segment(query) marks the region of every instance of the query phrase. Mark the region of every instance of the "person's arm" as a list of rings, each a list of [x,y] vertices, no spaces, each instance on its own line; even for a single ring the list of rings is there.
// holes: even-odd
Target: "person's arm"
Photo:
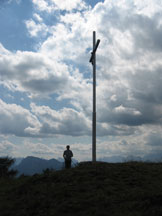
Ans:
[[[64,150],[63,157],[65,160],[65,152]]]

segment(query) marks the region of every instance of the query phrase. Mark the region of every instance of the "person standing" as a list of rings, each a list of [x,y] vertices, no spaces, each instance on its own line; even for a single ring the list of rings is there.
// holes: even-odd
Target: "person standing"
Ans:
[[[68,168],[66,169],[71,168],[71,160],[72,162],[71,158],[73,157],[73,153],[70,149],[70,147],[68,144],[66,147],[67,150],[64,151],[63,155],[65,162],[65,168]]]

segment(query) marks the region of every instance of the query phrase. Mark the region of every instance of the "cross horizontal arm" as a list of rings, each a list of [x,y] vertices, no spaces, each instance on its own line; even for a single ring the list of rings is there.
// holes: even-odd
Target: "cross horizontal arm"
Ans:
[[[91,57],[89,61],[90,62],[92,63],[92,61],[94,57],[94,55],[97,49],[100,42],[99,38],[96,43],[95,47],[92,52],[91,55]]]

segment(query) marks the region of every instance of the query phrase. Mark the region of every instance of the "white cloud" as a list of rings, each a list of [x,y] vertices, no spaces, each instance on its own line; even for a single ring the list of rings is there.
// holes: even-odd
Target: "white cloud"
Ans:
[[[49,146],[39,142],[38,143],[34,143],[27,141],[26,142],[25,140],[24,145],[28,150],[30,150],[31,153],[34,154],[41,156],[42,155],[53,155],[55,151],[50,147]]]
[[[49,135],[56,134],[69,135],[73,136],[90,135],[91,122],[90,124],[92,105],[92,91],[91,66],[89,62],[90,55],[90,51],[92,47],[92,31],[96,30],[97,36],[101,41],[97,53],[97,127],[98,135],[103,136],[112,136],[123,137],[129,146],[133,145],[138,136],[138,145],[141,141],[145,147],[150,143],[143,139],[143,132],[147,138],[152,131],[147,128],[154,128],[160,132],[162,120],[162,91],[161,87],[162,75],[161,71],[162,67],[161,61],[162,55],[162,21],[161,17],[162,13],[162,3],[158,1],[148,0],[141,1],[125,0],[120,1],[108,0],[99,3],[93,8],[87,7],[83,1],[77,0],[68,4],[69,1],[56,1],[32,0],[38,10],[34,15],[35,21],[31,20],[27,20],[29,33],[33,36],[39,36],[42,31],[50,32],[50,36],[41,43],[37,52],[20,52],[12,53],[8,51],[1,45],[0,48],[1,53],[0,58],[0,71],[3,84],[14,91],[17,90],[27,92],[31,97],[36,96],[48,96],[52,94],[57,94],[57,100],[61,100],[65,99],[73,105],[73,109],[65,108],[56,111],[46,106],[38,106],[32,103],[32,108],[33,114],[41,119],[41,124],[39,134]],[[50,27],[44,26],[42,11],[50,13],[55,10],[59,11],[57,15],[57,23]],[[26,127],[26,133],[34,133],[32,127]],[[122,145],[118,142],[115,146],[120,149]],[[64,13],[59,12],[64,9]]]
[[[7,140],[4,140],[0,142],[0,152],[1,156],[12,156],[15,152],[17,150],[17,146],[16,145],[12,143]]]
[[[81,0],[72,0],[74,1],[66,0],[61,0],[63,1],[55,0],[32,0],[35,6],[41,11],[45,11],[50,13],[51,12],[56,10],[60,10],[71,11],[75,9],[78,10],[82,10],[87,8],[87,6],[85,2]]]
[[[0,42],[0,57],[2,57],[4,55],[9,55],[10,53],[7,49],[6,50]]]
[[[31,37],[46,36],[46,35],[48,31],[48,27],[43,23],[39,24],[41,23],[36,23],[35,21],[31,19],[32,20],[27,20],[25,23],[29,33]],[[36,15],[37,20],[38,18],[40,22],[41,20],[41,18],[37,16]]]
[[[0,99],[0,133],[6,135],[13,135],[22,137],[31,136],[35,136],[39,129],[40,125],[40,123],[36,117],[29,112],[30,111],[18,105],[14,104],[8,104],[4,102]],[[33,133],[28,133],[30,127],[30,130],[34,131],[34,135]]]
[[[37,20],[35,21],[42,22],[43,20],[39,14],[35,13],[34,12],[33,17]]]
[[[32,113],[28,110],[18,105],[14,104],[8,104],[0,100],[0,133],[6,135],[14,135],[20,137],[43,137],[63,135],[74,136],[84,136],[90,134],[90,121],[85,117],[83,113],[77,111],[69,108],[65,108],[59,111],[53,110],[46,106],[37,106],[31,103]]]
[[[60,2],[59,0],[51,0],[51,2],[53,2],[56,8],[62,10],[72,11],[74,9],[80,10],[87,9],[87,7],[86,3],[82,0],[72,0],[74,1],[68,0],[64,0]]]
[[[35,4],[37,8],[41,11],[46,11],[51,12],[52,8],[50,7],[48,3],[50,1],[40,0],[33,0],[33,4]]]
[[[63,63],[58,63],[58,62],[46,57],[45,55],[39,53],[29,52],[25,52],[17,51],[15,54],[11,53],[3,55],[0,55],[0,61],[1,69],[0,67],[1,79],[1,84],[5,85],[11,90],[23,91],[27,92],[31,96],[47,96],[52,93],[58,93],[70,85],[70,76],[68,67]]]
[[[115,112],[121,114],[119,113],[124,114],[136,115],[135,116],[141,115],[141,113],[133,108],[128,108],[121,105],[117,107],[115,107]]]
[[[46,106],[36,106],[35,104],[31,104],[32,112],[41,119],[42,125],[40,132],[41,134],[58,135],[78,136],[82,136],[89,135],[90,133],[91,127],[91,123],[82,112],[79,112],[73,109],[69,108],[64,108],[58,111],[52,109]]]

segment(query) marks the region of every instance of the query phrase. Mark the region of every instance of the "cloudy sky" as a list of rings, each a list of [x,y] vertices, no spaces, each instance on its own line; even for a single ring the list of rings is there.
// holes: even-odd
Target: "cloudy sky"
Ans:
[[[92,45],[92,33],[95,29],[97,36],[101,41],[97,53],[97,158],[116,156],[127,156],[132,155],[142,157],[149,154],[157,155],[162,154],[162,1],[156,0],[69,0],[0,0],[0,156],[7,155],[17,157],[30,155],[47,158],[56,158],[61,157],[66,145],[70,144],[76,159],[81,160],[91,160],[92,90],[92,67],[89,61]]]

